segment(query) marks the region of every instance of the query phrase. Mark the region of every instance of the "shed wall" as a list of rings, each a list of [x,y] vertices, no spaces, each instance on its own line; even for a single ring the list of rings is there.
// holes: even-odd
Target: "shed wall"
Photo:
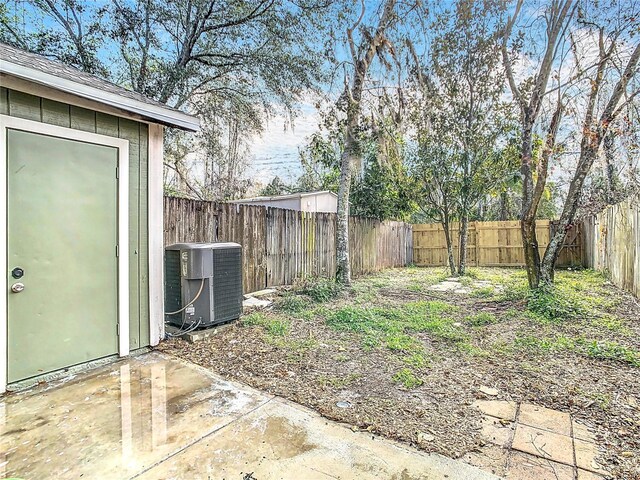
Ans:
[[[129,228],[130,326],[130,350],[150,345],[149,318],[149,269],[148,246],[148,159],[149,140],[147,124],[24,93],[0,87],[0,114],[8,115],[46,123],[125,139],[129,141]]]

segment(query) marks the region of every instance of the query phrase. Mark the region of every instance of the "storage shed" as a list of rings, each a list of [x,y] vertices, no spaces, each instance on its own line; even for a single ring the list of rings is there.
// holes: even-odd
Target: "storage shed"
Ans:
[[[10,384],[107,357],[124,356],[137,349],[157,344],[163,336],[163,213],[163,126],[195,131],[200,127],[197,118],[70,67],[0,43],[0,226],[0,263],[7,269],[1,278],[0,313],[0,393]]]
[[[304,192],[285,195],[273,196],[264,196],[248,198],[233,201],[232,203],[255,205],[295,210],[295,211],[337,213],[337,195],[330,191],[316,191],[314,192]]]

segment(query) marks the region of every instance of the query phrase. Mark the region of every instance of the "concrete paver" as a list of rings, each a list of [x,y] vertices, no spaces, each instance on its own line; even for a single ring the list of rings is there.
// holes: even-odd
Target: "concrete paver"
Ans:
[[[509,454],[509,450],[495,445],[486,445],[479,451],[473,451],[468,453],[462,457],[463,461],[499,476],[504,477],[507,467],[507,461]]]
[[[489,442],[505,448],[509,445],[513,437],[514,430],[511,425],[503,425],[498,419],[491,417],[484,417],[483,420],[481,433],[484,439],[485,439]]]
[[[511,421],[514,421],[516,416],[517,407],[516,403],[502,400],[477,400],[473,405],[486,415]]]
[[[571,419],[569,414],[546,408],[530,404],[522,404],[520,408],[519,418],[519,422],[533,427],[548,430],[552,432],[564,435],[571,435]]]
[[[594,443],[595,440],[594,435],[588,428],[588,427],[573,420],[572,419],[573,437],[577,439],[589,442]]]
[[[535,456],[517,452],[513,452],[510,461],[509,470],[506,476],[508,480],[574,480],[573,467]]]
[[[579,469],[577,471],[577,480],[603,480],[606,478],[602,476],[585,470]]]
[[[600,454],[595,444],[576,439],[574,442],[576,463],[577,467],[579,468],[597,473],[606,473],[596,460],[596,459]]]
[[[489,480],[497,477],[467,464],[438,455],[428,455],[411,448],[365,433],[353,432],[345,426],[324,419],[314,412],[239,384],[227,381],[197,366],[157,352],[122,360],[56,383],[0,398],[0,478],[9,477],[47,479],[98,478],[102,480],[135,478],[154,479],[189,479],[248,478],[271,479],[380,478],[412,480],[423,479],[460,479]]]
[[[536,428],[521,424],[516,427],[512,448],[516,450],[570,465],[573,465],[573,446],[571,437]]]

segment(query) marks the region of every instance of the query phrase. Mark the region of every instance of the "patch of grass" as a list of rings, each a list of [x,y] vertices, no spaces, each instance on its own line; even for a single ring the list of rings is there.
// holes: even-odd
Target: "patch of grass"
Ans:
[[[598,359],[613,360],[631,364],[636,367],[640,367],[640,352],[612,341],[605,341],[601,342],[595,341],[579,341],[580,345],[586,354],[590,357]]]
[[[518,348],[523,348],[532,352],[545,353],[567,351],[573,352],[580,355],[602,360],[611,360],[629,364],[635,367],[640,367],[640,352],[632,348],[625,346],[613,341],[601,341],[585,339],[584,337],[572,338],[562,335],[558,335],[553,338],[548,337],[526,336],[516,338],[514,345]]]
[[[394,374],[392,378],[397,383],[401,384],[408,389],[412,389],[417,387],[423,384],[423,380],[416,376],[411,369],[407,368],[403,368]]]
[[[429,359],[425,355],[421,353],[414,353],[410,355],[403,358],[403,362],[404,362],[413,367],[419,369],[427,367],[430,363]]]
[[[498,322],[498,320],[496,316],[490,313],[486,312],[480,312],[480,313],[473,315],[468,316],[465,318],[465,322],[470,325],[476,327],[480,327],[492,324]]]
[[[241,325],[246,326],[263,325],[266,321],[266,315],[261,312],[254,312],[249,314],[242,316],[241,321]]]
[[[342,286],[333,279],[325,277],[308,277],[296,283],[294,290],[309,297],[314,301],[319,303],[326,302],[338,296],[342,290]]]
[[[494,296],[495,292],[495,288],[491,286],[484,286],[482,287],[474,288],[471,293],[470,295],[473,297],[480,298],[489,298]]]
[[[619,333],[625,335],[629,335],[633,332],[619,319],[613,315],[606,314],[591,321],[591,325],[597,328],[602,328],[610,331]]]
[[[290,314],[297,314],[302,313],[309,308],[310,302],[308,298],[298,295],[292,294],[286,294],[278,303],[278,307],[280,310]]]
[[[421,345],[412,337],[408,335],[401,333],[395,333],[391,334],[388,334],[385,339],[385,344],[388,349],[396,351],[401,351],[406,352],[417,351],[421,350]]]
[[[355,381],[362,377],[362,374],[352,373],[347,375],[341,376],[327,376],[323,375],[319,376],[317,380],[320,385],[324,387],[330,387],[336,389],[342,389],[351,384]]]
[[[284,336],[289,331],[290,323],[288,320],[279,317],[269,316],[261,312],[255,312],[242,317],[242,325],[247,326],[262,326],[268,334],[275,336]]]
[[[357,332],[364,335],[363,346],[367,351],[383,343],[390,351],[417,352],[423,348],[418,340],[409,335],[413,332],[427,332],[437,338],[457,344],[464,342],[469,338],[448,314],[455,311],[456,307],[440,301],[411,302],[397,307],[374,307],[346,306],[330,313],[326,318],[326,324],[337,330]]]
[[[609,310],[615,306],[616,300],[610,297],[603,288],[605,278],[599,273],[587,270],[579,271],[560,271],[556,273],[555,283],[551,285],[544,285],[534,290],[528,288],[526,278],[522,275],[512,275],[505,283],[505,290],[497,298],[502,301],[517,302],[524,302],[531,318],[543,322],[579,321],[607,316]]]
[[[290,326],[290,322],[286,320],[280,319],[271,319],[265,326],[266,331],[270,334],[276,336],[283,336],[287,334],[289,330]]]
[[[475,280],[480,279],[481,275],[480,271],[476,268],[466,268],[465,272],[464,277]]]

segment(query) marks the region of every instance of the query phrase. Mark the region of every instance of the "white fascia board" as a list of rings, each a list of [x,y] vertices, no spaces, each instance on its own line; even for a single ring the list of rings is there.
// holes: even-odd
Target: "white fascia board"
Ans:
[[[57,89],[64,92],[137,114],[167,125],[194,132],[199,131],[200,127],[200,121],[197,117],[181,112],[129,98],[76,82],[47,73],[3,60],[0,64],[0,71],[7,74]]]

